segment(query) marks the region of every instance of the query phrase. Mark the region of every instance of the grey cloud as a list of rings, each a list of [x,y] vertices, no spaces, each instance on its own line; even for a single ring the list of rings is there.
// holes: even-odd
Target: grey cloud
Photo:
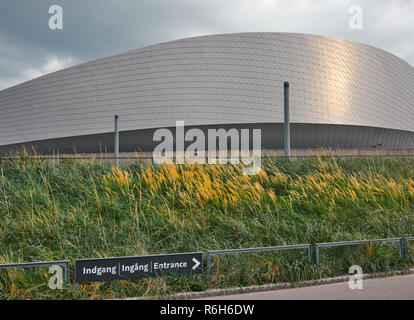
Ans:
[[[64,67],[156,43],[185,37],[215,33],[255,31],[282,32],[298,32],[328,35],[363,42],[382,48],[399,56],[414,65],[414,35],[413,31],[414,11],[414,1],[406,0],[384,1],[360,0],[301,0],[295,1],[281,0],[128,0],[2,0],[0,7],[0,89],[27,80],[32,76],[49,70],[47,66],[51,59],[57,59],[57,65]],[[349,13],[348,9],[351,4],[360,4],[364,10],[364,29],[360,31],[350,30],[348,26]],[[63,6],[64,29],[52,31],[48,27],[48,7],[54,4]]]

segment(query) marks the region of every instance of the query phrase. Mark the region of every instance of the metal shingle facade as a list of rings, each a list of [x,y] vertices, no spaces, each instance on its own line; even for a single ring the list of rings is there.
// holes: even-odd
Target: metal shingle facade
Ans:
[[[184,120],[186,126],[232,124],[283,123],[283,81],[289,81],[291,90],[291,123],[363,126],[401,130],[414,132],[414,68],[399,58],[387,52],[364,44],[322,36],[287,33],[239,33],[196,37],[163,43],[86,63],[53,73],[4,90],[0,91],[0,146],[26,142],[113,132],[113,114],[120,115],[120,127],[123,131],[175,126],[175,120]]]

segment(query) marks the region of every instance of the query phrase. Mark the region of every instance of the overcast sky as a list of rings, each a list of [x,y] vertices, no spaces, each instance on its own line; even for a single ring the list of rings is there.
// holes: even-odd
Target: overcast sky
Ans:
[[[0,90],[53,71],[98,58],[107,56],[161,42],[187,37],[210,34],[240,32],[298,32],[332,36],[362,42],[384,49],[393,53],[414,65],[414,0],[390,0],[384,1],[370,0],[210,0],[1,0],[0,7]],[[50,5],[60,5],[63,10],[63,30],[49,30],[49,9]],[[350,17],[349,9],[354,3],[363,7],[363,30],[351,30],[348,25]]]

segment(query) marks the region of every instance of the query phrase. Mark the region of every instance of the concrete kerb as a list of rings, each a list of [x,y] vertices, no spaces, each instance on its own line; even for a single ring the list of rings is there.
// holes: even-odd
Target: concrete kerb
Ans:
[[[342,276],[297,282],[289,283],[282,283],[261,285],[257,286],[239,287],[219,289],[215,289],[198,292],[190,292],[174,294],[169,296],[160,296],[138,297],[125,298],[124,300],[181,300],[200,299],[204,298],[231,295],[278,290],[289,289],[294,288],[315,286],[349,281],[351,275]],[[385,272],[368,274],[363,274],[363,279],[369,279],[380,278],[403,275],[414,274],[414,268],[402,271]]]

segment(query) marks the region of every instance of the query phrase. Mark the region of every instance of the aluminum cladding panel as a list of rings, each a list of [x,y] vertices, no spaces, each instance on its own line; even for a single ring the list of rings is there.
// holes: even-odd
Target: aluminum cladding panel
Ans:
[[[370,46],[345,40],[313,35],[282,33],[242,33],[198,37],[168,42],[89,62],[47,75],[7,89],[0,91],[0,146],[30,141],[104,133],[113,131],[113,115],[119,114],[121,131],[175,126],[175,120],[184,120],[186,125],[261,123],[283,122],[283,81],[289,81],[291,89],[291,121],[295,123],[355,125],[414,131],[414,68],[392,54]]]

